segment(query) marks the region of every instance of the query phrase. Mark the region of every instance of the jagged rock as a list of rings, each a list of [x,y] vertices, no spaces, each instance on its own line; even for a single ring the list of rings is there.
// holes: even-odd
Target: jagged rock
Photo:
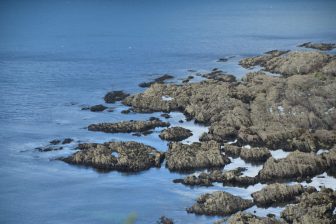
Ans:
[[[109,107],[107,107],[101,104],[97,105],[95,105],[90,107],[90,111],[95,112],[100,112],[105,110]]]
[[[328,169],[328,165],[326,160],[321,156],[317,155],[314,153],[307,153],[296,151],[291,153],[285,158],[279,159],[269,158],[264,164],[263,168],[259,172],[258,177],[262,180],[267,181],[277,179],[275,180],[296,179],[305,179],[322,173]]]
[[[43,147],[40,147],[34,148],[40,152],[45,152],[56,151],[64,149],[62,148],[64,147],[54,146],[47,146]]]
[[[262,207],[276,206],[288,202],[297,202],[299,196],[304,192],[308,190],[308,192],[316,191],[316,189],[314,188],[310,188],[306,189],[301,185],[300,184],[290,185],[275,183],[276,184],[272,184],[268,185],[261,190],[253,193],[252,194],[253,199],[255,204]]]
[[[301,224],[312,223],[327,224],[331,224],[336,223],[336,219],[335,214],[333,214],[336,204],[336,193],[331,189],[327,189],[323,188],[321,191],[312,193],[304,193],[300,200],[299,204],[288,205],[281,214],[282,218],[289,223]]]
[[[112,92],[108,92],[104,97],[105,102],[108,103],[115,103],[116,101],[120,101],[124,99],[130,95],[130,94],[125,93],[122,91],[110,91]]]
[[[258,65],[261,66],[265,66],[267,62],[274,58],[275,58],[284,54],[288,53],[290,51],[285,51],[273,50],[268,52],[267,53],[266,51],[264,55],[252,57],[246,58],[241,60],[239,63],[242,67],[247,68],[251,68]]]
[[[174,142],[170,143],[168,151],[166,154],[166,161],[167,159],[166,166],[172,171],[189,171],[204,168],[217,168],[224,167],[224,165],[229,163],[230,161],[227,156],[221,153],[220,144],[213,141],[209,141],[211,142],[193,143],[190,145]]]
[[[55,139],[49,142],[51,145],[56,145],[61,143],[61,140],[57,139]]]
[[[239,157],[241,152],[241,150],[242,148],[238,146],[230,144],[224,144],[224,150],[225,154],[226,154],[233,157]]]
[[[146,170],[152,167],[160,167],[164,154],[161,153],[154,148],[141,143],[133,142],[107,142],[102,144],[92,143],[80,144],[78,145],[79,151],[68,157],[59,159],[70,164],[78,165],[82,165],[92,167],[100,171],[112,171],[114,170],[124,172],[136,172]]]
[[[202,173],[197,176],[193,175],[188,176],[183,179],[176,179],[175,178],[174,183],[181,183],[185,185],[192,186],[212,186],[214,181],[215,182],[219,182],[226,186],[233,186],[246,187],[250,185],[253,185],[257,183],[257,178],[245,176],[240,176],[242,175],[242,171],[244,171],[244,168],[237,168],[237,169],[226,171],[215,170],[210,172],[211,173]]]
[[[154,81],[140,83],[139,86],[140,87],[145,88],[149,87],[154,84],[157,83],[162,83],[160,84],[164,83],[164,81],[171,79],[172,79],[175,77],[168,74],[164,74],[166,75],[163,75],[155,79],[154,80]]]
[[[283,224],[285,223],[281,221],[276,219],[273,217],[259,217],[250,213],[242,212],[237,212],[237,213],[233,215],[228,219],[228,223],[231,224]]]
[[[159,220],[158,219],[157,224],[174,224],[173,220],[164,216],[161,216]]]
[[[144,121],[124,121],[116,123],[106,123],[92,124],[88,126],[88,130],[93,131],[98,131],[108,133],[121,133],[140,132],[144,132],[157,127],[168,127],[170,124],[168,122],[164,122],[158,119],[152,119],[154,120]]]
[[[213,140],[223,143],[237,139],[237,145],[250,145],[254,147],[265,147],[269,149],[282,149],[288,151],[316,152],[319,148],[330,149],[336,142],[335,138],[336,122],[336,99],[335,95],[336,83],[336,76],[324,73],[326,67],[329,72],[336,71],[336,64],[333,56],[317,52],[275,52],[268,52],[263,65],[272,69],[278,70],[285,69],[285,76],[269,76],[261,72],[250,73],[240,82],[221,82],[209,79],[198,83],[190,83],[181,85],[169,84],[154,84],[143,93],[128,97],[122,102],[139,112],[158,111],[170,112],[175,111],[181,111],[197,122],[209,125],[209,133],[202,135],[201,141],[208,141]],[[295,69],[291,67],[298,67],[301,69]]]
[[[309,42],[302,44],[297,47],[302,47],[315,49],[324,51],[328,51],[333,49],[336,48],[336,44],[328,43],[316,43]]]
[[[203,215],[216,215],[223,216],[235,213],[235,212],[244,210],[252,206],[253,204],[252,200],[246,200],[228,193],[220,191],[215,191],[215,192],[202,195],[198,198],[196,203],[191,207],[187,209],[187,213],[193,213]]]
[[[188,138],[188,137],[192,136],[192,132],[190,130],[180,127],[170,127],[172,128],[168,128],[162,131],[159,136],[161,139],[169,141],[181,141]]]
[[[73,139],[69,138],[65,138],[62,142],[62,144],[69,144],[74,141]]]
[[[266,148],[247,148],[243,147],[241,150],[240,155],[240,157],[244,160],[248,162],[265,162],[271,155],[270,151]]]

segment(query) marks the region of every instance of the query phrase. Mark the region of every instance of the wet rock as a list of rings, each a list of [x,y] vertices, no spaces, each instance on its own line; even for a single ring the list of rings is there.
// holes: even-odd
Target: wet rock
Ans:
[[[57,139],[55,139],[49,142],[51,145],[56,145],[61,143],[61,140]]]
[[[301,185],[300,184],[290,185],[275,183],[276,184],[272,184],[268,185],[261,190],[253,193],[252,194],[253,199],[255,204],[262,207],[277,206],[281,205],[288,202],[296,202],[301,194],[307,190]],[[310,191],[312,190],[311,188]]]
[[[288,205],[281,214],[282,218],[289,223],[303,223],[301,224],[310,223],[329,224],[336,223],[336,219],[335,214],[333,214],[336,204],[336,193],[331,189],[327,189],[323,188],[321,191],[312,193],[304,193],[300,200],[299,204]]]
[[[121,113],[124,114],[128,114],[132,112],[132,109],[125,109],[127,110],[122,110]]]
[[[59,159],[67,163],[77,165],[82,165],[92,167],[100,171],[112,171],[114,170],[124,172],[136,172],[146,170],[152,167],[160,167],[164,154],[159,152],[155,148],[139,143],[130,141],[132,142],[108,142],[101,144],[93,143],[79,144],[78,147],[79,151],[69,157],[61,158]]]
[[[266,148],[246,148],[244,147],[241,149],[240,156],[244,161],[251,162],[265,162],[271,155],[270,151]]]
[[[63,149],[63,147],[55,146],[47,146],[43,147],[40,147],[34,148],[40,152],[47,152],[54,151],[58,151]]]
[[[161,216],[157,223],[158,224],[174,224],[173,220],[164,216]]]
[[[161,139],[169,141],[181,141],[190,137],[191,135],[192,137],[192,132],[189,130],[182,127],[170,127],[172,128],[168,128],[162,131],[159,136]]]
[[[95,105],[90,107],[90,111],[95,112],[100,112],[105,110],[109,107],[107,107],[101,104],[97,105]]]
[[[130,95],[126,93],[125,93],[122,91],[110,91],[112,92],[108,92],[104,97],[104,101],[107,103],[115,103],[116,101],[120,101],[124,99]]]
[[[170,124],[168,122],[164,122],[158,119],[153,119],[155,120],[143,121],[124,121],[116,123],[106,123],[92,124],[88,126],[88,130],[93,131],[98,131],[108,133],[121,133],[140,132],[144,132],[157,127],[168,127]]]
[[[164,74],[166,75],[163,75],[155,79],[153,80],[155,81],[148,82],[144,82],[139,84],[139,87],[145,88],[149,87],[154,84],[157,83],[162,83],[160,84],[164,83],[164,81],[171,79],[175,78],[174,77],[174,76],[168,74]]]
[[[187,209],[187,213],[193,213],[203,215],[216,215],[223,216],[235,213],[235,212],[244,210],[254,205],[253,204],[252,200],[246,200],[228,193],[220,191],[215,191],[214,193],[201,195],[197,200],[197,202],[191,207]]]
[[[182,83],[187,83],[195,77],[193,76],[188,76],[186,79],[182,80]]]
[[[328,51],[333,49],[336,48],[336,44],[328,43],[316,43],[309,42],[302,44],[297,47],[302,47],[315,49],[324,51]]]
[[[276,219],[273,217],[259,217],[250,213],[244,212],[237,212],[237,213],[233,215],[228,219],[228,223],[231,224],[283,224],[285,223],[281,221]]]
[[[193,143],[190,145],[174,142],[170,143],[168,151],[166,154],[166,161],[167,159],[166,166],[172,171],[188,171],[205,168],[213,168],[217,167],[219,168],[224,167],[224,165],[229,163],[230,161],[227,156],[223,155],[220,150],[220,144],[213,141],[209,141],[211,142]]]
[[[159,116],[166,118],[167,119],[171,118],[171,117],[168,113],[164,113]]]
[[[328,165],[326,160],[321,156],[317,155],[314,153],[307,153],[296,151],[291,153],[285,158],[279,159],[269,158],[265,163],[263,167],[259,172],[258,177],[262,180],[269,181],[267,180],[272,180],[277,179],[275,180],[296,179],[306,179],[322,173],[328,169]]]
[[[73,139],[69,138],[65,138],[62,142],[62,144],[69,144],[74,141]]]
[[[232,186],[245,187],[256,184],[258,180],[254,177],[242,176],[242,171],[244,171],[244,168],[237,168],[237,169],[226,171],[215,170],[208,173],[203,172],[197,176],[193,175],[188,176],[182,179],[176,179],[172,182],[177,183],[181,183],[188,186],[212,186],[214,182],[219,182],[226,186]]]

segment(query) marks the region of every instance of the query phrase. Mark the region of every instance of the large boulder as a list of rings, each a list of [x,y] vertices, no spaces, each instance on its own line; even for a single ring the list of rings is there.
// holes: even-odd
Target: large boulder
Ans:
[[[181,141],[190,137],[191,135],[192,137],[192,132],[189,130],[185,128],[181,127],[170,127],[172,128],[168,128],[162,131],[159,136],[161,139],[169,141]]]
[[[120,101],[124,99],[130,95],[131,94],[125,93],[122,91],[110,91],[112,92],[108,92],[104,97],[104,101],[107,103],[115,103],[116,101]]]

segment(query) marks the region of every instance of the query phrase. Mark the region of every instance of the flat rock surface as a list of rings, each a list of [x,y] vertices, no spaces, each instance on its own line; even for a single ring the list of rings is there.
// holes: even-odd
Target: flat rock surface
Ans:
[[[82,165],[92,167],[100,171],[113,171],[113,170],[125,172],[136,172],[146,170],[152,167],[160,167],[164,154],[161,153],[154,148],[141,143],[133,142],[105,142],[107,143],[99,144],[94,143],[78,144],[79,151],[68,157],[59,159],[70,164],[78,165]]]
[[[189,171],[204,168],[223,167],[231,161],[222,153],[220,149],[220,145],[214,141],[209,141],[211,142],[193,143],[191,145],[175,142],[169,143],[169,148],[166,154],[166,161],[167,159],[166,165],[170,171]]]
[[[191,207],[187,209],[187,212],[192,213],[203,215],[216,215],[223,216],[235,213],[235,212],[244,210],[252,206],[253,204],[252,200],[246,200],[228,193],[220,191],[215,191],[215,192],[207,194],[202,195],[198,198],[196,203]]]

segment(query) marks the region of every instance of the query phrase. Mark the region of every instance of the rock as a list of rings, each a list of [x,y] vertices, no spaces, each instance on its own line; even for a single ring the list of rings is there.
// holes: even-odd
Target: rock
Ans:
[[[311,193],[304,193],[300,200],[299,204],[290,205],[286,206],[286,207],[281,214],[281,216],[286,222],[291,223],[303,224],[310,223],[329,224],[336,223],[336,219],[335,214],[333,214],[336,204],[336,193],[331,189],[324,189],[326,188],[320,190],[322,191]]]
[[[253,199],[255,204],[261,207],[278,206],[288,202],[296,202],[301,194],[307,190],[301,185],[300,184],[290,185],[275,183],[276,184],[272,184],[268,185],[261,190],[253,193],[252,194]]]
[[[328,51],[333,49],[336,48],[336,44],[328,43],[314,43],[309,42],[302,44],[297,47],[302,47],[315,49],[323,51]]]
[[[329,168],[326,160],[321,156],[317,155],[314,153],[307,153],[296,151],[291,153],[285,158],[279,159],[269,158],[264,164],[263,168],[259,172],[258,177],[262,180],[266,181],[273,180],[300,179],[306,179],[322,173]]]
[[[193,76],[188,76],[186,79],[182,80],[182,83],[187,83],[195,77]]]
[[[175,77],[167,74],[164,75],[159,77],[150,82],[144,82],[139,84],[139,87],[145,88],[149,87],[154,84],[157,83],[162,83],[160,84],[164,83],[164,81],[171,79],[172,79]]]
[[[209,141],[211,142],[193,143],[190,145],[174,142],[170,143],[168,151],[166,154],[166,161],[167,159],[166,165],[170,171],[190,171],[198,169],[207,168],[214,168],[218,167],[219,168],[223,167],[231,161],[226,156],[221,153],[219,144],[213,141]]]
[[[226,73],[220,70],[215,70],[211,72],[206,74],[202,75],[202,77],[209,79],[225,82],[234,82],[236,81],[236,77],[232,75]]]
[[[157,127],[168,127],[170,124],[168,122],[164,122],[158,119],[154,119],[156,120],[142,121],[124,121],[116,123],[106,123],[92,124],[88,126],[88,130],[93,131],[98,131],[108,133],[121,133],[140,132],[144,132]]]
[[[180,127],[170,127],[172,128],[168,128],[162,131],[159,136],[161,139],[169,141],[181,141],[190,137],[191,135],[192,137],[192,133],[190,130]]]
[[[57,139],[55,139],[49,142],[51,145],[56,145],[61,143],[61,140]]]
[[[163,159],[164,155],[152,147],[139,143],[130,141],[132,142],[107,142],[102,144],[92,143],[80,144],[78,145],[79,151],[69,157],[61,158],[59,159],[67,163],[77,165],[82,165],[92,167],[100,171],[112,171],[114,170],[124,172],[137,172],[141,171],[146,170],[152,167],[160,167],[161,163]]]
[[[125,93],[122,91],[110,91],[112,92],[108,92],[104,97],[105,102],[108,103],[115,103],[116,101],[120,101],[124,99],[130,95],[126,93]]]
[[[281,221],[276,219],[273,217],[259,217],[250,213],[244,212],[237,212],[237,213],[233,215],[228,219],[228,223],[231,224],[283,224],[285,223]]]
[[[161,216],[157,223],[158,224],[174,224],[173,220],[164,216]]]
[[[246,200],[228,193],[220,191],[215,191],[215,192],[202,195],[198,198],[196,203],[191,207],[187,209],[187,213],[193,213],[203,215],[214,215],[223,216],[232,214],[238,211],[241,211],[253,206],[252,200]]]
[[[122,110],[121,113],[124,114],[128,114],[132,112],[132,110],[130,109],[125,109],[127,110]]]
[[[45,152],[56,151],[61,150],[64,148],[62,147],[50,146],[46,146],[44,147],[40,147],[34,148],[40,152]]]
[[[209,141],[213,140],[222,143],[237,140],[237,146],[250,145],[254,147],[265,147],[269,149],[281,149],[289,151],[315,152],[321,148],[330,149],[336,142],[335,138],[336,122],[336,99],[335,95],[336,83],[336,76],[324,73],[325,67],[330,72],[336,71],[336,63],[333,56],[317,52],[275,52],[268,52],[263,65],[270,65],[269,69],[284,69],[287,75],[281,76],[270,76],[260,72],[249,73],[240,82],[225,82],[209,79],[196,83],[178,84],[154,84],[143,93],[128,97],[122,102],[139,112],[154,112],[161,111],[166,112],[179,111],[198,122],[209,126],[209,132],[201,137],[200,141]],[[295,69],[295,74],[288,70],[292,65],[287,68],[287,64],[292,62],[299,66],[299,70]],[[276,65],[271,68],[271,64]]]
[[[171,118],[171,117],[168,113],[164,113],[159,116],[166,118],[167,119]]]
[[[230,144],[224,144],[224,148],[225,154],[226,154],[233,157],[239,157],[241,152],[241,150],[242,148],[238,146]]]
[[[69,144],[74,141],[73,139],[69,138],[65,138],[62,142],[62,144]]]
[[[219,182],[226,186],[231,186],[246,187],[250,185],[253,185],[257,183],[257,179],[252,177],[242,176],[242,171],[244,171],[244,168],[237,168],[237,169],[226,171],[215,170],[210,172],[211,173],[202,173],[197,176],[193,175],[188,176],[183,179],[176,179],[172,182],[177,183],[181,183],[188,186],[212,186],[214,182]]]
[[[266,148],[247,148],[243,147],[241,150],[240,156],[244,161],[251,162],[256,162],[254,163],[261,162],[265,162],[271,155],[270,151]]]
[[[274,58],[278,57],[289,52],[290,51],[285,51],[273,50],[268,52],[267,53],[266,51],[264,55],[252,57],[246,58],[241,60],[239,63],[242,67],[247,68],[251,68],[258,65],[259,66],[265,66],[267,62]]]
[[[107,107],[101,104],[97,105],[95,105],[90,107],[90,111],[95,112],[99,112],[103,111],[107,109]]]

